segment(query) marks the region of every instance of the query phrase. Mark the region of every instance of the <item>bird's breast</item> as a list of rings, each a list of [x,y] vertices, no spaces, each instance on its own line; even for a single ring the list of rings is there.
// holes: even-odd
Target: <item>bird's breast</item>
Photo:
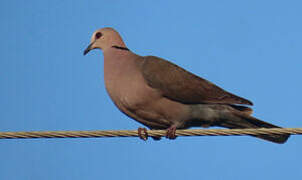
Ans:
[[[106,89],[109,95],[115,104],[123,111],[125,111],[124,109],[135,111],[145,107],[149,104],[161,97],[159,93],[154,89],[148,86],[139,70],[134,67],[136,66],[129,66],[125,65],[118,70],[108,72],[105,68],[104,73],[105,83]]]

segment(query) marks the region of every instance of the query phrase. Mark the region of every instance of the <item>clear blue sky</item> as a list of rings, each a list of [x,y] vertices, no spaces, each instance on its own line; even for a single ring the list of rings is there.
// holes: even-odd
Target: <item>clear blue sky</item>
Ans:
[[[140,55],[156,55],[167,59],[215,83],[229,91],[253,101],[255,116],[263,120],[285,127],[302,127],[302,120],[300,116],[302,96],[301,72],[302,66],[302,46],[301,1],[262,1],[222,0],[192,1],[188,2],[180,1],[70,1],[55,0],[49,1],[34,0],[30,1],[2,0],[0,4],[0,18],[1,22],[0,35],[0,131],[67,130],[137,129],[141,125],[119,112],[106,93],[103,80],[103,56],[101,51],[94,51],[85,57],[81,54],[89,43],[91,34],[97,29],[103,27],[113,27],[120,32],[129,48]],[[0,180],[30,180],[41,179],[45,180],[116,179],[233,179],[302,179],[301,155],[302,143],[302,136],[292,136],[286,144],[279,145],[246,136],[244,137],[181,137],[174,141],[164,139],[160,141],[149,140],[145,143],[137,138],[117,138],[0,140]]]

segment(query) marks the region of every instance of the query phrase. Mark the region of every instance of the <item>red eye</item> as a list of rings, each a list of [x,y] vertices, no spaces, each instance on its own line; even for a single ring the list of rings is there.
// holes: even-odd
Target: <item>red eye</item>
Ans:
[[[95,38],[98,39],[102,36],[102,33],[100,32],[98,32],[95,34]]]

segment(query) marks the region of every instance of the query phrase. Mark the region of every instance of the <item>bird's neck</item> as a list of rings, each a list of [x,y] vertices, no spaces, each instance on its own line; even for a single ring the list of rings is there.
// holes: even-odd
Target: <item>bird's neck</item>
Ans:
[[[126,49],[124,49],[124,47],[113,47],[109,48],[104,51],[103,50],[104,58],[104,66],[105,70],[108,66],[108,68],[117,68],[122,67],[128,64],[131,64],[134,58],[130,58],[134,55],[130,50]]]
[[[128,73],[134,72],[137,67],[136,63],[137,59],[137,55],[128,50],[125,50],[117,48],[110,48],[103,52],[104,56],[104,75],[105,81],[110,80],[120,79],[121,76],[127,76],[127,72]]]
[[[135,77],[139,76],[139,69],[137,63],[138,57],[139,56],[129,51],[117,49],[115,48],[111,48],[111,49],[104,52],[103,51],[104,57],[104,76],[105,86],[108,93],[113,100],[114,102],[118,100],[120,96],[122,96],[124,90],[128,88],[129,86],[129,82],[134,81],[132,80],[136,78]]]

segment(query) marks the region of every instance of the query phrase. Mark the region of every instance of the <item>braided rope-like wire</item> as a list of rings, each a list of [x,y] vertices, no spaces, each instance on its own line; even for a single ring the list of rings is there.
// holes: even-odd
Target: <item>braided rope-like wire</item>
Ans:
[[[138,137],[138,130],[97,130],[95,131],[42,131],[20,132],[0,132],[0,139],[15,139],[19,138],[23,139],[28,138],[81,138],[104,137]],[[280,134],[302,134],[302,128],[260,128],[256,129],[196,129],[176,130],[176,136],[229,136],[234,135],[238,136],[247,135],[257,135]],[[158,137],[166,135],[166,130],[147,130],[148,136]]]

